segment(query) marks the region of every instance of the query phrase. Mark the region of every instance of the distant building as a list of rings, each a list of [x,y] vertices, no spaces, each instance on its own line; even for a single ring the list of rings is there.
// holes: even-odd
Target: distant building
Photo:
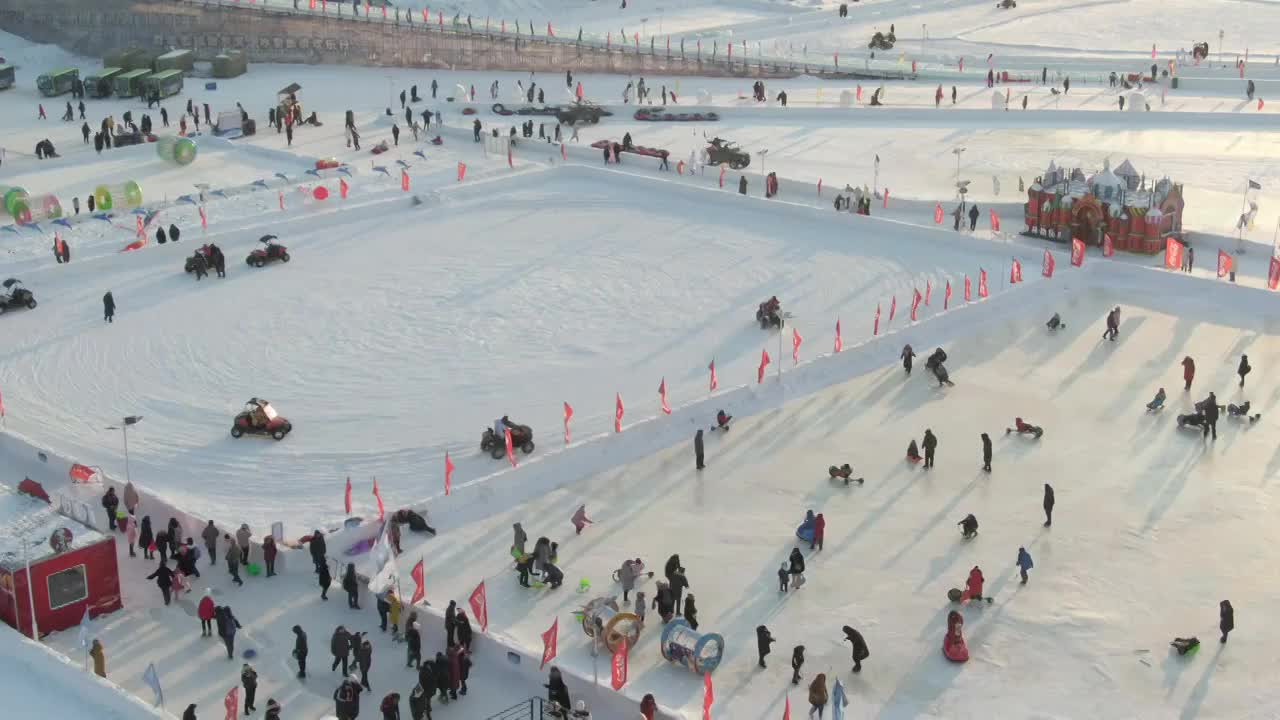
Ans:
[[[41,635],[74,627],[80,623],[87,606],[92,618],[122,608],[115,540],[58,513],[44,497],[44,490],[37,484],[27,479],[21,487],[31,489],[32,494],[20,493],[0,483],[0,619],[26,635],[31,636],[33,615]]]
[[[1107,161],[1101,171],[1087,178],[1079,167],[1068,171],[1052,162],[1042,175],[1028,189],[1028,200],[1025,206],[1025,221],[1029,233],[1065,242],[1077,237],[1087,244],[1101,246],[1105,235],[1110,235],[1115,249],[1148,254],[1163,252],[1168,237],[1181,238],[1184,203],[1181,185],[1166,178],[1148,184],[1129,161],[1125,161],[1113,171]]]

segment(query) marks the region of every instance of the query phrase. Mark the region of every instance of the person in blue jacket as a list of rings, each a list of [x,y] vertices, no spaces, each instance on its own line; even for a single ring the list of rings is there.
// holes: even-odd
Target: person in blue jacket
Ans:
[[[1028,581],[1028,571],[1034,567],[1032,559],[1025,547],[1020,547],[1018,553],[1016,564],[1020,571],[1021,583],[1025,585]]]

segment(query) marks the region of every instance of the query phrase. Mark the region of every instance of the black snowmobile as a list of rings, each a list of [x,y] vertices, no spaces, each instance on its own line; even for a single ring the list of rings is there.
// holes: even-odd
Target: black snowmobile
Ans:
[[[896,36],[892,32],[887,34],[877,31],[873,36],[868,47],[877,50],[888,50],[893,48],[896,41]]]
[[[23,308],[33,309],[37,307],[37,303],[31,291],[24,287],[21,281],[15,278],[8,278],[2,284],[3,290],[0,290],[0,315],[10,309]]]
[[[501,419],[502,426],[511,431],[513,449],[517,448],[526,454],[532,453],[535,447],[531,426],[512,423],[505,414]],[[486,428],[482,435],[481,452],[487,452],[495,459],[501,458],[506,454],[505,435],[496,434],[493,428]]]
[[[716,137],[710,140],[707,148],[708,158],[708,164],[713,165],[727,164],[734,170],[745,168],[750,165],[750,155],[731,142]]]

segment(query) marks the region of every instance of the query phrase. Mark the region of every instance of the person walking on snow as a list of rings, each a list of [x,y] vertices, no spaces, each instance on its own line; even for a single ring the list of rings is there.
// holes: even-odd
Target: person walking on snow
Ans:
[[[981,434],[981,438],[983,451],[983,471],[990,473],[992,470],[991,466],[992,456],[992,445],[991,440],[988,434],[984,432]]]
[[[101,503],[102,507],[106,510],[109,528],[114,531],[116,528],[116,514],[119,504],[119,500],[114,487],[110,487],[102,498]]]
[[[93,661],[94,673],[100,677],[106,678],[105,657],[105,649],[100,640],[96,638],[93,641],[89,654]]]
[[[1247,355],[1242,354],[1241,357],[1237,372],[1240,378],[1239,387],[1243,388],[1245,383],[1245,377],[1252,369],[1249,363]]]
[[[152,574],[148,575],[146,579],[155,579],[157,585],[162,593],[163,599],[166,606],[170,605],[171,599],[171,591],[173,580],[173,572],[167,566],[166,562],[162,560],[158,567]]]
[[[1201,404],[1203,408],[1202,412],[1204,416],[1204,425],[1203,436],[1208,437],[1212,432],[1212,438],[1216,441],[1216,425],[1219,415],[1219,410],[1215,394],[1211,391],[1208,396]]]
[[[1234,628],[1234,610],[1229,600],[1224,600],[1220,602],[1220,622],[1219,627],[1222,634],[1220,642],[1226,644],[1229,634]]]
[[[213,521],[209,520],[202,531],[201,536],[209,553],[211,565],[216,565],[217,559],[217,540],[220,534]]]
[[[695,469],[699,471],[705,468],[704,456],[703,429],[698,429],[695,434],[694,440],[695,462]]]
[[[941,84],[939,84],[936,90],[935,95],[935,108],[940,108],[940,104],[943,97],[943,89]]]
[[[228,545],[225,555],[225,559],[229,573],[238,587],[244,585],[239,575],[240,555],[237,547],[230,534],[225,534],[224,539]]]
[[[852,646],[852,659],[854,664],[851,672],[858,673],[861,671],[861,662],[870,656],[868,647],[861,633],[851,627],[846,625],[843,629],[845,636],[845,641],[850,642]]]
[[[143,552],[144,559],[153,559],[154,555],[152,548],[154,541],[154,536],[149,516],[144,516],[140,524],[138,539],[138,546]]]
[[[809,687],[808,698],[811,708],[808,717],[813,718],[816,712],[818,719],[821,720],[829,698],[826,683],[826,675],[823,673],[819,673]]]
[[[341,663],[342,668],[342,676],[347,677],[349,668],[348,664],[350,653],[351,636],[345,627],[340,625],[335,630],[331,637],[330,649],[334,659],[331,670],[336,670]]]
[[[368,674],[371,668],[373,650],[371,642],[366,636],[355,651],[356,657],[356,661],[360,671],[360,684],[366,690],[372,690],[368,680]]]
[[[513,524],[513,541],[511,554],[516,557],[525,555],[525,547],[527,540],[527,534],[523,529],[521,523],[518,522]]]
[[[815,519],[811,541],[810,549],[813,550],[816,544],[817,551],[821,551],[823,547],[824,536],[825,532],[825,519],[823,513],[818,513]]]
[[[359,587],[353,562],[348,564],[342,580],[342,588],[347,592],[348,598],[348,605],[350,609],[360,609],[359,602]]]
[[[1019,569],[1021,580],[1021,584],[1025,585],[1028,581],[1028,571],[1034,567],[1032,559],[1025,547],[1020,547],[1017,555],[1016,565]]]
[[[1043,525],[1045,527],[1051,527],[1052,523],[1052,515],[1055,502],[1055,494],[1054,489],[1049,483],[1044,483],[1043,508],[1045,513],[1046,519]]]
[[[1181,363],[1183,370],[1183,374],[1185,385],[1184,390],[1188,392],[1191,388],[1195,373],[1195,364],[1193,359],[1189,356],[1185,356]]]
[[[292,655],[298,664],[298,668],[297,678],[302,679],[306,679],[306,661],[309,650],[306,634],[299,625],[293,625],[292,630],[295,636],[295,642]]]
[[[236,538],[240,553],[240,563],[243,565],[249,565],[249,559],[251,531],[247,524],[242,524],[236,534]]]
[[[967,600],[983,600],[982,592],[985,579],[979,567],[975,565],[970,573],[966,582],[966,589],[962,599]]]
[[[467,652],[471,652],[471,646],[473,638],[473,631],[468,618],[463,610],[459,610],[456,615],[457,645]]]
[[[211,589],[205,588],[203,597],[198,605],[197,613],[201,623],[202,633],[202,637],[211,637],[213,633],[212,630],[212,622],[215,616],[215,605],[211,593]]]
[[[927,469],[934,467],[934,457],[937,445],[937,439],[930,429],[926,429],[921,444],[924,450],[924,468]]]
[[[1113,310],[1108,313],[1106,321],[1106,329],[1103,335],[1104,339],[1116,340],[1118,336],[1118,329],[1120,322],[1120,309],[1117,305]]]
[[[218,632],[224,643],[227,653],[228,660],[233,659],[236,630],[243,628],[228,606],[223,606],[215,610],[215,616]]]
[[[321,600],[327,601],[327,592],[330,587],[332,580],[327,562],[319,566],[318,577],[318,582],[321,589]]]
[[[311,538],[308,544],[310,555],[315,566],[315,570],[318,574],[322,568],[327,567],[326,544],[325,538],[323,532],[317,529],[313,531]]]
[[[976,204],[972,204],[969,211],[970,229],[971,232],[975,231],[977,222],[980,215],[979,210]]]
[[[791,552],[788,559],[789,563],[788,571],[791,578],[791,584],[798,589],[804,584],[805,561],[803,555],[797,546]]]
[[[268,535],[263,538],[262,544],[263,556],[266,569],[266,577],[272,577],[276,575],[275,570],[275,562],[278,550],[273,535]]]
[[[905,344],[900,356],[901,358],[903,367],[907,375],[911,374],[915,354],[910,344]]]
[[[789,564],[785,562],[781,563],[781,564],[777,574],[779,581],[779,591],[784,593],[788,591],[788,586],[790,578]]]
[[[797,645],[793,650],[793,654],[791,662],[793,673],[791,681],[793,685],[798,685],[801,678],[801,669],[804,663],[804,655],[805,647],[802,645]]]
[[[588,524],[592,524],[594,522],[586,517],[585,503],[576,510],[571,519],[571,522],[575,529],[575,534],[580,535],[584,527]]]
[[[759,625],[756,629],[758,656],[758,664],[760,668],[767,668],[765,661],[765,657],[770,654],[771,645],[776,641],[769,630],[765,625]]]
[[[255,669],[250,664],[246,663],[242,665],[241,680],[245,692],[244,697],[244,714],[248,715],[257,709],[254,704],[257,688],[257,674]]]

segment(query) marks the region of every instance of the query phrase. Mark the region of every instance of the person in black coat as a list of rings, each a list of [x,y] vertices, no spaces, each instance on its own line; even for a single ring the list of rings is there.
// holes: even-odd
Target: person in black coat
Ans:
[[[1220,604],[1220,629],[1222,633],[1220,643],[1226,643],[1230,632],[1234,629],[1234,610],[1229,600],[1223,600]]]
[[[682,610],[682,606],[685,590],[689,588],[689,583],[682,567],[676,569],[674,573],[670,576],[669,585],[672,596],[674,600],[676,614],[683,614]]]
[[[327,563],[322,563],[319,568],[318,580],[321,591],[321,599],[327,601],[327,593],[332,581],[331,575]]]
[[[926,429],[923,439],[921,444],[924,450],[924,466],[926,469],[934,466],[934,459],[937,443],[936,436],[932,433],[931,429]]]
[[[457,644],[470,653],[473,636],[473,632],[469,620],[464,612],[460,610],[456,615],[456,624]]]
[[[409,703],[410,715],[413,720],[423,720],[428,717],[430,698],[431,694],[419,683],[413,689],[409,697]]]
[[[701,470],[705,468],[704,457],[704,452],[703,429],[698,429],[695,434],[694,441],[694,446],[696,466],[696,470]]]
[[[1247,355],[1242,354],[1241,357],[1237,372],[1240,378],[1239,386],[1243,388],[1245,381],[1245,377],[1252,369],[1249,363]]]
[[[766,668],[765,657],[770,654],[771,644],[776,641],[769,630],[765,625],[761,625],[756,628],[758,655],[758,665],[762,668]]]
[[[154,540],[154,534],[151,525],[151,521],[149,516],[144,516],[141,521],[137,540],[139,549],[143,550],[143,555],[144,559],[152,559],[153,555],[150,548]]]
[[[342,586],[348,595],[348,604],[350,609],[361,609],[358,603],[359,597],[359,585],[355,570],[353,563],[349,563],[344,574],[342,581]]]
[[[969,211],[970,229],[972,231],[976,230],[977,222],[980,214],[977,205],[975,204],[971,206]]]
[[[740,176],[739,187],[739,194],[743,195],[747,195],[748,184],[747,180],[745,176]]]
[[[215,619],[219,637],[223,640],[229,661],[234,657],[234,647],[236,631],[243,628],[228,606],[222,606],[215,609]]]
[[[451,645],[455,644],[455,635],[457,627],[457,621],[456,617],[457,613],[456,601],[451,600],[446,610],[444,622],[447,639],[447,645]]]
[[[991,472],[992,450],[992,445],[991,440],[988,434],[985,432],[981,434],[981,438],[983,450],[983,470],[987,472]]]
[[[406,622],[404,635],[407,647],[407,656],[406,667],[421,667],[421,635],[415,622],[411,620]]]
[[[367,690],[372,690],[368,680],[368,674],[371,669],[373,649],[371,642],[365,637],[355,649],[356,661],[360,670],[360,683],[363,688]]]
[[[695,596],[691,593],[684,598],[682,615],[686,622],[689,624],[690,628],[696,631],[698,627],[697,618],[697,610],[695,602]]]
[[[553,666],[549,673],[549,681],[545,686],[548,690],[548,697],[549,701],[557,703],[567,712],[572,708],[569,692],[558,667]]]
[[[167,566],[167,563],[162,560],[155,572],[147,576],[147,579],[155,579],[157,585],[160,589],[166,606],[170,605],[173,573]]]
[[[335,714],[339,720],[355,720],[359,714],[359,698],[362,688],[358,683],[350,679],[346,679],[334,692],[333,697],[335,704]]]
[[[438,686],[433,662],[429,659],[422,662],[418,667],[418,683],[424,690],[426,698],[426,705],[428,712],[430,709],[430,703],[431,699],[436,693]]]
[[[176,225],[171,223],[168,229],[169,237],[170,241],[175,243],[179,241],[180,237],[180,233],[179,229]]]
[[[803,555],[797,546],[791,552],[789,556],[789,573],[792,577],[792,584],[800,588],[799,578],[805,573],[805,563]]]
[[[910,375],[912,370],[913,362],[915,354],[910,344],[906,344],[901,353],[902,364],[906,374]]]
[[[1216,440],[1216,425],[1219,415],[1219,409],[1217,403],[1215,394],[1211,391],[1207,398],[1201,403],[1204,420],[1204,430],[1203,435],[1207,437],[1212,432],[1213,439]]]
[[[318,529],[313,532],[311,539],[308,544],[310,555],[315,566],[315,572],[320,573],[321,569],[327,567],[326,550],[326,543],[324,534]]]
[[[1050,484],[1046,483],[1044,485],[1043,504],[1046,520],[1043,527],[1050,527],[1052,524],[1052,514],[1055,503],[1055,493],[1053,488]]]
[[[158,244],[163,244],[167,243],[167,237],[165,231],[163,227],[158,227],[156,233],[156,240]]]
[[[870,653],[865,641],[861,633],[851,627],[846,625],[843,629],[845,636],[845,641],[852,643],[852,657],[854,664],[852,672],[857,673],[861,671],[861,662],[869,657]]]
[[[115,303],[112,293],[109,291],[103,295],[104,319],[105,322],[112,323],[115,310]]]
[[[793,669],[792,684],[797,686],[801,678],[801,669],[804,663],[804,655],[805,647],[802,645],[797,645],[793,650],[791,665]]]
[[[434,662],[430,663],[430,667],[434,670],[436,687],[440,695],[441,702],[447,703],[449,699],[448,693],[450,688],[450,670],[448,661],[443,652],[437,652]]]
[[[342,668],[342,673],[345,678],[348,674],[348,664],[350,653],[350,647],[351,635],[344,626],[338,626],[331,637],[331,642],[330,649],[334,659],[330,670],[336,670],[341,663]]]
[[[307,635],[299,625],[293,625],[292,630],[295,635],[295,645],[292,653],[299,666],[298,678],[302,679],[306,679],[306,660],[308,653]]]

